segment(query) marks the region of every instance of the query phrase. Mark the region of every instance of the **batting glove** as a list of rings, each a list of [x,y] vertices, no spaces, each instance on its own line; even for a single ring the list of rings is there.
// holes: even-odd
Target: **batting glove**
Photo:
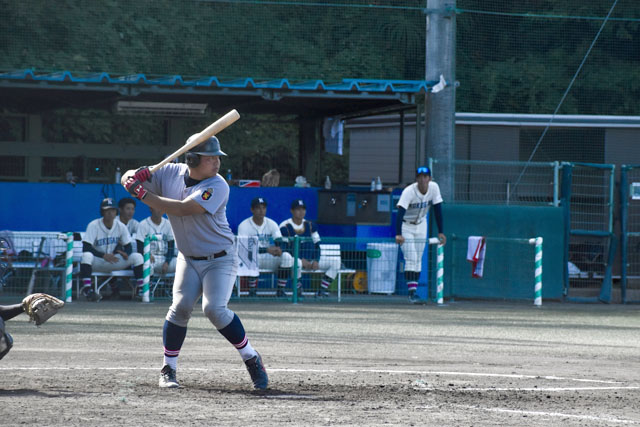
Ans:
[[[135,175],[127,179],[124,186],[129,193],[140,200],[143,200],[147,194],[147,190],[143,186],[141,182],[135,179]]]
[[[134,179],[142,183],[146,181],[151,181],[151,175],[149,167],[145,166],[144,166],[137,169],[134,175]]]

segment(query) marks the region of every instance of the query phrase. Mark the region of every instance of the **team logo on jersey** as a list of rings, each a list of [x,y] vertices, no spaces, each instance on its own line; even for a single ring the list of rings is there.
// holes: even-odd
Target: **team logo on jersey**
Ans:
[[[208,200],[211,198],[213,190],[211,189],[213,188],[207,188],[202,194],[202,196],[201,196],[203,200]]]

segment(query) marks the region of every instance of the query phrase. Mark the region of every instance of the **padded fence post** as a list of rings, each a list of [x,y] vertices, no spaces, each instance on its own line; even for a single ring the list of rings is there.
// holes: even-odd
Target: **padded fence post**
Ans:
[[[73,263],[73,233],[69,231],[66,235],[66,245],[65,268],[65,302],[72,302],[72,285]]]
[[[535,274],[534,297],[534,306],[541,306],[542,302],[542,252],[543,237],[538,237],[529,240],[529,244],[535,244]]]
[[[438,237],[433,237],[428,239],[428,244],[431,245],[436,244],[437,246],[436,255],[437,253],[436,272],[436,301],[438,305],[443,305],[444,301],[443,296],[443,290],[444,282],[443,284],[444,268],[444,248],[440,241]]]
[[[438,243],[437,248],[437,304],[440,305],[444,304],[443,297],[443,281],[444,267],[443,269],[444,261],[444,254],[443,245],[440,243]]]
[[[146,235],[144,240],[143,253],[144,262],[143,267],[143,275],[142,298],[142,302],[146,303],[150,302],[150,293],[149,289],[150,275],[150,236]],[[155,236],[152,237],[155,239]]]

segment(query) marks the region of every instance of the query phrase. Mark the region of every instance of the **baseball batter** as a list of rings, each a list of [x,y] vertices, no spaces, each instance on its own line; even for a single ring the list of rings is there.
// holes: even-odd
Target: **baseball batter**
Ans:
[[[202,295],[202,308],[205,315],[219,332],[239,351],[256,389],[267,389],[268,377],[261,358],[249,341],[239,317],[227,307],[236,279],[238,260],[234,243],[235,239],[227,220],[226,210],[229,194],[229,186],[219,173],[221,156],[225,156],[216,137],[212,137],[185,154],[186,164],[168,164],[154,173],[152,179],[148,167],[141,168],[137,171],[128,170],[122,178],[122,183],[128,191],[149,206],[167,213],[179,251],[173,288],[173,300],[166,317],[163,331],[164,361],[159,382],[159,387],[174,388],[179,387],[176,377],[177,359],[186,336],[187,326],[195,304]]]
[[[138,287],[143,285],[143,255],[132,251],[132,238],[126,226],[121,222],[116,220],[117,210],[112,198],[106,198],[101,202],[100,209],[102,217],[90,222],[83,237],[83,252],[80,267],[80,276],[83,282],[83,294],[89,299],[100,300],[101,296],[91,288],[91,277],[92,271],[108,272],[125,269],[132,266]]]
[[[238,227],[238,236],[258,236],[258,264],[260,269],[275,271],[278,277],[279,291],[286,286],[287,279],[291,276],[291,271],[294,261],[290,253],[282,251],[281,247],[282,243],[282,234],[276,222],[266,216],[267,207],[267,203],[265,199],[261,197],[255,197],[251,203],[251,208],[252,216],[242,221]],[[249,296],[255,296],[256,292],[258,277],[252,277],[249,281]],[[298,280],[301,276],[302,262],[298,259]]]
[[[433,204],[435,217],[439,233],[438,237],[443,245],[446,244],[446,237],[443,233],[443,223],[441,205],[443,201],[438,184],[431,180],[431,173],[428,167],[417,167],[416,182],[406,187],[403,191],[397,205],[396,235],[395,240],[401,246],[405,261],[405,275],[411,303],[419,302],[416,293],[418,281],[422,266],[421,264],[422,256],[426,243],[426,234],[427,228],[426,217],[429,209]]]
[[[144,241],[146,236],[153,236],[150,242],[150,259],[152,270],[155,274],[165,274],[175,272],[176,266],[176,259],[174,255],[175,245],[174,236],[169,221],[163,217],[163,212],[150,206],[151,215],[139,223],[138,231],[135,237],[137,244],[137,249],[139,253],[144,254]]]

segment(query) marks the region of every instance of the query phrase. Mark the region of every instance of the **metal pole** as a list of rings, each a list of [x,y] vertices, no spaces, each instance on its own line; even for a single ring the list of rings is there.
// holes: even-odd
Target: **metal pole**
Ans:
[[[398,179],[398,184],[403,184],[403,179],[404,145],[404,136],[405,118],[405,114],[403,109],[400,113],[399,139],[399,156]]]
[[[455,149],[455,14],[456,0],[427,0],[426,19],[426,61],[425,80],[430,81],[439,81],[441,74],[448,84],[441,92],[425,94],[426,152],[423,161],[427,157],[438,159],[438,183],[444,200],[453,200],[454,178],[453,164]]]

